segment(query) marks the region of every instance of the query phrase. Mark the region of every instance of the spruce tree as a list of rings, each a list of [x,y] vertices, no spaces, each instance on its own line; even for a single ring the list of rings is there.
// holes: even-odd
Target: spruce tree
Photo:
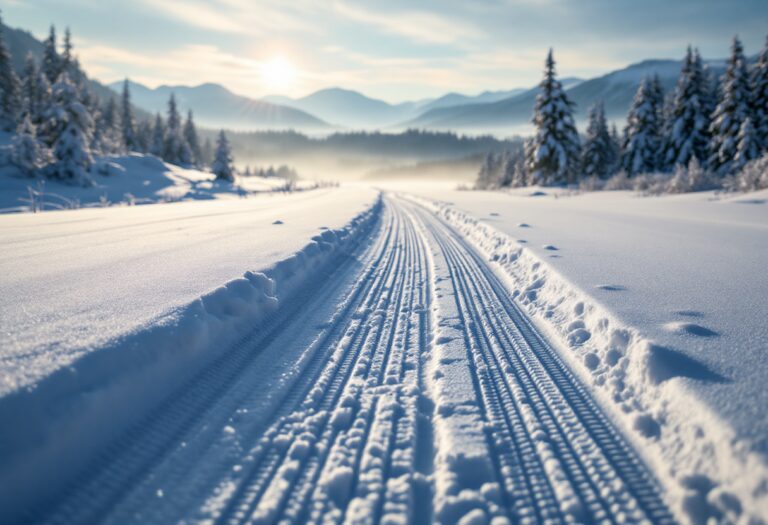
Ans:
[[[710,128],[712,136],[711,146],[710,167],[720,175],[724,175],[732,172],[732,166],[736,153],[738,142],[737,138],[744,122],[749,117],[751,97],[746,61],[741,43],[738,38],[734,38],[732,48],[726,71],[722,78],[719,102],[713,114]]]
[[[588,110],[588,126],[584,143],[582,148],[581,173],[583,177],[594,177],[605,180],[611,172],[614,154],[613,146],[605,117],[603,104],[599,101]]]
[[[766,43],[753,67],[751,74],[752,108],[752,117],[757,139],[762,153],[768,151],[768,38],[766,38]]]
[[[213,147],[210,138],[206,138],[203,145],[202,150],[202,165],[209,168],[213,161]]]
[[[124,151],[119,121],[116,101],[114,97],[110,97],[100,110],[96,121],[92,146],[95,151],[104,154],[118,154]]]
[[[621,162],[621,167],[631,176],[642,173],[651,173],[659,168],[660,139],[662,111],[659,105],[664,97],[657,92],[652,79],[644,78],[641,82],[636,93],[629,111]]]
[[[151,119],[142,119],[138,124],[136,128],[136,140],[135,151],[143,153],[148,153],[152,142],[153,132],[153,124]]]
[[[87,108],[79,99],[77,90],[65,72],[53,88],[53,103],[49,114],[64,123],[63,128],[56,138],[53,149],[55,160],[52,172],[54,176],[65,180],[86,183],[90,180],[88,175],[92,162],[89,146],[93,124],[92,118]]]
[[[60,57],[60,72],[66,72],[72,80],[76,80],[74,72],[75,59],[73,53],[73,45],[71,39],[71,33],[69,27],[66,27],[63,45],[64,47]]]
[[[234,182],[235,177],[235,173],[230,145],[223,130],[221,130],[218,137],[215,155],[211,168],[217,179]]]
[[[17,127],[22,110],[21,86],[19,80],[14,70],[10,53],[6,44],[2,28],[2,19],[0,19],[0,129],[7,131],[14,131]]]
[[[182,128],[181,117],[176,102],[174,94],[172,92],[168,104],[168,114],[166,123],[165,142],[163,153],[163,160],[176,164],[184,164],[190,162],[190,156],[189,149],[184,142],[182,134]]]
[[[196,127],[193,118],[193,113],[190,108],[183,130],[184,139],[190,151],[191,157],[190,163],[196,166],[202,166],[202,154]]]
[[[128,78],[124,81],[121,102],[121,124],[122,142],[127,151],[139,151],[140,149],[138,144],[136,127],[130,95]]]
[[[496,188],[499,187],[500,171],[501,171],[502,163],[500,156],[493,152],[488,152],[484,159],[483,163],[480,168],[477,179],[475,183],[475,189],[483,190]]]
[[[668,110],[668,121],[666,125],[665,142],[665,150],[663,158],[663,168],[669,171],[677,165],[687,166],[691,158],[695,157],[701,162],[705,162],[708,157],[709,128],[709,117],[706,113],[705,101],[707,96],[706,87],[700,55],[689,47],[682,68],[674,93],[674,97]]]
[[[579,138],[573,119],[573,104],[568,98],[556,76],[555,67],[552,50],[550,49],[546,61],[544,78],[540,84],[540,91],[536,98],[533,120],[536,130],[528,150],[527,167],[532,183],[544,185],[562,184],[572,182],[576,179],[580,156],[580,147]]]
[[[151,140],[149,144],[149,153],[163,160],[163,156],[165,148],[165,125],[160,114],[157,113],[153,127]]]
[[[21,123],[13,140],[13,145],[11,153],[11,162],[18,167],[21,172],[28,176],[35,176],[41,168],[45,165],[49,158],[50,153],[36,137],[36,132],[35,127],[27,113],[23,118]]]
[[[736,140],[736,148],[731,168],[731,172],[736,173],[740,171],[748,162],[758,157],[760,152],[757,136],[750,117],[746,117],[743,122]]]
[[[23,102],[23,113],[29,116],[34,127],[42,123],[44,114],[50,102],[50,86],[45,75],[40,71],[32,54],[29,52],[26,58],[21,90]]]
[[[55,84],[61,71],[61,61],[57,49],[57,42],[55,28],[52,24],[51,26],[48,38],[44,42],[44,46],[42,64],[42,69],[51,85]]]

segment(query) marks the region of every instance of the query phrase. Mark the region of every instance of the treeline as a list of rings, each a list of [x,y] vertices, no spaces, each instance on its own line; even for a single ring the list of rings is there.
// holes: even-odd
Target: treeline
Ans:
[[[498,152],[513,148],[522,143],[521,139],[502,140],[489,135],[485,136],[465,136],[450,132],[440,132],[410,129],[399,133],[369,132],[338,132],[325,136],[313,137],[294,131],[231,132],[230,137],[233,147],[241,158],[264,158],[311,154],[342,154],[381,158],[404,157],[418,159],[460,158],[469,155],[493,151]]]
[[[99,169],[93,155],[120,155],[132,152],[153,154],[167,162],[189,167],[203,168],[209,166],[216,177],[233,181],[234,175],[231,149],[223,131],[219,134],[215,151],[209,139],[201,145],[191,110],[183,120],[172,93],[166,117],[157,114],[154,119],[136,119],[126,80],[121,98],[113,97],[102,100],[93,93],[87,78],[74,54],[70,30],[66,30],[61,51],[58,46],[55,27],[51,27],[49,35],[45,41],[42,60],[39,64],[31,54],[27,56],[24,70],[20,78],[15,72],[0,24],[0,130],[15,133],[10,161],[28,176],[42,176],[80,184],[90,184],[91,174]]]
[[[694,191],[726,187],[748,190],[768,187],[768,64],[768,41],[753,66],[748,65],[741,42],[735,37],[725,72],[719,80],[704,66],[698,50],[688,48],[677,84],[671,92],[665,94],[657,76],[643,78],[630,107],[626,125],[621,136],[614,127],[609,130],[601,102],[589,109],[587,130],[583,137],[578,134],[573,117],[574,107],[556,76],[554,59],[550,49],[534,110],[535,134],[519,148],[500,153],[489,153],[480,170],[476,184],[478,189],[535,185],[577,185],[589,189],[637,189],[654,193]]]

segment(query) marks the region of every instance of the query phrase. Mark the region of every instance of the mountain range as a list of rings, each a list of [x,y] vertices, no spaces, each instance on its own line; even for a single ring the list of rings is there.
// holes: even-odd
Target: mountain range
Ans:
[[[133,101],[142,116],[157,112],[166,112],[169,95],[174,93],[182,111],[193,109],[197,123],[203,127],[242,130],[277,129],[293,129],[312,132],[327,132],[345,129],[378,129],[395,131],[407,128],[416,128],[481,133],[511,133],[523,131],[529,124],[538,87],[483,92],[477,95],[449,93],[438,98],[392,104],[354,91],[337,87],[320,90],[301,98],[272,95],[258,99],[236,94],[219,84],[207,83],[196,86],[160,86],[152,89],[136,82],[130,82]],[[658,75],[665,90],[670,91],[676,83],[682,64],[681,60],[646,60],[591,79],[565,78],[561,80],[571,100],[576,103],[576,122],[583,125],[588,107],[601,100],[604,104],[608,119],[618,123],[624,119],[642,77],[654,74]],[[27,31],[2,26],[15,68],[21,72],[26,54],[31,52],[39,61],[44,46]],[[101,98],[114,97],[122,88],[122,82],[115,82],[107,86],[91,79],[91,88]],[[706,64],[713,75],[721,75],[725,66],[725,60],[707,60]]]

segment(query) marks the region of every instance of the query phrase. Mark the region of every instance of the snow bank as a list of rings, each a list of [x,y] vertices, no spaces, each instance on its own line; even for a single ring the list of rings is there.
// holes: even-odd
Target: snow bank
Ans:
[[[597,300],[563,277],[550,264],[514,239],[448,204],[417,197],[410,197],[451,224],[491,261],[513,295],[546,333],[564,349],[562,353],[572,367],[593,390],[596,396],[641,451],[669,491],[669,496],[679,516],[693,523],[704,523],[711,518],[720,521],[747,523],[752,518],[768,519],[768,468],[762,456],[751,451],[736,435],[729,425],[696,396],[684,378],[718,382],[726,380],[682,352],[658,344],[633,327],[623,323]],[[677,323],[667,329],[702,335],[696,323]],[[545,250],[556,250],[556,246],[544,246]]]
[[[88,353],[68,367],[59,370],[33,386],[0,398],[0,420],[6,423],[0,431],[0,486],[14,488],[0,492],[0,516],[11,518],[33,498],[38,501],[60,489],[75,474],[74,469],[87,463],[103,446],[172,393],[197,372],[259,326],[263,326],[280,306],[338,261],[340,257],[354,247],[377,223],[382,205],[380,196],[371,207],[358,215],[342,228],[324,231],[296,253],[259,272],[249,272],[202,296],[186,306],[174,309],[149,326],[124,336],[99,350]]]

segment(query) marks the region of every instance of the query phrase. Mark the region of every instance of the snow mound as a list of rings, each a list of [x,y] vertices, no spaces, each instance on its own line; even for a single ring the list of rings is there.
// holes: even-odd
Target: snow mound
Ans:
[[[736,438],[733,429],[694,394],[686,381],[725,382],[729,381],[695,359],[681,352],[654,343],[636,329],[621,322],[595,298],[567,280],[543,259],[511,237],[446,203],[413,196],[413,200],[440,216],[467,238],[491,263],[514,297],[549,337],[560,345],[562,354],[640,451],[669,491],[671,503],[686,520],[703,523],[709,518],[733,522],[746,522],[768,518],[768,467],[759,455],[749,450]],[[666,325],[665,329],[695,337],[717,337],[718,332],[691,322],[677,322]],[[614,293],[625,289],[621,286],[608,284],[596,287],[600,291]],[[697,312],[686,312],[693,318]]]
[[[296,253],[261,271],[250,271],[184,306],[174,309],[150,324],[90,353],[32,386],[0,398],[0,421],[15,422],[0,429],[0,486],[14,485],[13,501],[8,501],[10,493],[0,493],[0,517],[15,508],[25,508],[26,499],[41,497],[40,491],[55,493],[73,474],[73,469],[85,464],[104,446],[165,399],[207,365],[249,334],[267,324],[274,312],[335,264],[368,235],[379,219],[383,201],[380,196],[372,206],[355,217],[342,228],[323,231]],[[45,487],[40,487],[40,480],[45,480]]]

